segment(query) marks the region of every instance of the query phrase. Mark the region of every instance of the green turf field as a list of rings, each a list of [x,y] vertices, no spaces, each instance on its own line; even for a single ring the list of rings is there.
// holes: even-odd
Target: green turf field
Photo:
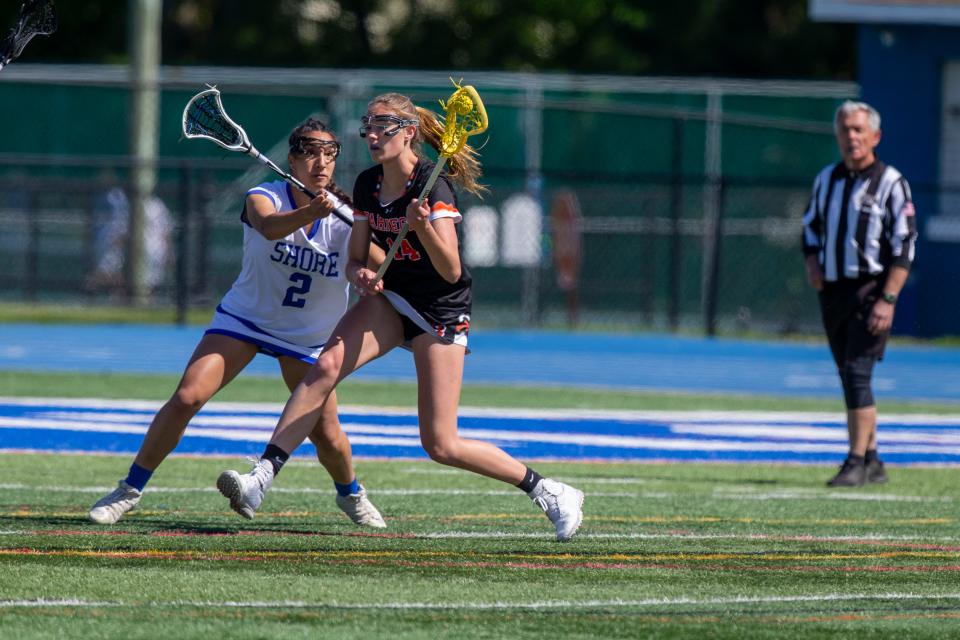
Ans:
[[[795,465],[537,463],[537,469],[586,490],[582,534],[570,544],[555,543],[550,523],[517,489],[426,461],[358,460],[358,472],[390,524],[386,533],[361,531],[335,508],[331,484],[318,465],[298,459],[288,464],[256,521],[240,520],[212,486],[219,471],[229,467],[247,469],[243,460],[172,457],[157,471],[138,512],[106,529],[86,521],[86,510],[125,473],[130,457],[0,453],[0,638],[143,638],[609,638],[726,638],[845,637],[954,638],[960,636],[960,526],[956,468],[893,468],[890,485],[834,492],[822,487],[831,468]],[[843,411],[838,399],[762,398],[466,386],[464,405],[628,409],[763,409]],[[164,399],[176,385],[176,376],[84,375],[0,372],[3,395]],[[353,381],[340,390],[342,403],[414,406],[414,386]],[[240,377],[217,399],[283,402],[288,395],[277,379]],[[884,405],[898,411],[957,412],[957,404]]]
[[[559,387],[491,386],[466,383],[461,396],[461,404],[465,406],[533,408],[566,408],[620,410],[739,410],[778,411],[834,411],[843,416],[844,410],[841,395],[825,397],[787,397],[689,394]],[[50,397],[166,400],[174,390],[179,376],[169,375],[98,374],[0,371],[0,396],[31,396]],[[415,383],[382,383],[347,379],[337,389],[341,404],[416,407]],[[285,402],[290,394],[278,377],[259,377],[242,374],[215,397],[218,401]],[[887,402],[880,398],[880,412],[960,414],[960,402]]]
[[[718,638],[849,637],[956,638],[960,623],[960,507],[955,498],[955,469],[894,469],[891,484],[847,493],[822,488],[828,469],[807,466],[606,464],[539,464],[540,469],[586,490],[582,535],[567,545],[553,542],[551,524],[518,490],[430,462],[360,460],[359,473],[390,524],[386,534],[360,531],[335,509],[332,490],[317,464],[297,460],[284,469],[258,518],[249,522],[234,515],[212,485],[217,474],[238,460],[172,458],[159,470],[138,511],[106,529],[85,521],[86,510],[123,472],[129,460],[118,456],[0,455],[3,489],[0,499],[0,624],[3,638],[63,637],[78,638],[335,638],[692,637]]]

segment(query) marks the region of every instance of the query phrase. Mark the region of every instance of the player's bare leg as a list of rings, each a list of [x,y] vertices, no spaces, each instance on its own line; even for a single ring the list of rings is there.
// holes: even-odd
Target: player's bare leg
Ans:
[[[174,393],[153,418],[126,479],[120,481],[115,490],[95,503],[89,513],[90,520],[102,524],[114,524],[138,503],[147,482],[155,470],[179,443],[189,422],[214,394],[231,381],[256,356],[257,348],[252,345],[220,334],[205,334],[198,344]]]
[[[432,336],[423,334],[414,339],[413,346],[418,382],[418,406],[421,440],[424,448],[432,459],[443,464],[464,469],[514,485],[522,481],[527,467],[491,443],[459,437],[457,429],[457,414],[461,390],[465,350],[461,346],[442,343]]]
[[[319,461],[336,483],[349,484],[354,478],[354,470],[352,464],[352,452],[349,440],[343,431],[339,422],[335,391],[323,406],[320,419],[309,436],[316,448]],[[292,393],[310,370],[311,365],[302,361],[284,357],[279,359],[285,383]]]
[[[377,528],[385,528],[386,524],[379,511],[368,498],[365,487],[358,483],[352,461],[352,452],[351,445],[339,422],[336,391],[329,396],[323,407],[320,420],[309,437],[315,447],[319,461],[334,481],[337,505],[355,524]],[[282,357],[280,361],[284,379],[292,392],[310,370],[310,364],[292,358]]]
[[[398,316],[383,296],[370,296],[363,298],[348,310],[336,327],[316,364],[310,370],[294,391],[287,403],[272,437],[270,443],[289,453],[302,443],[314,429],[322,416],[324,404],[340,381],[358,368],[403,343],[402,326]]]
[[[249,363],[258,351],[254,345],[219,334],[205,334],[196,348],[174,393],[155,416],[145,436],[134,462],[147,469],[154,470],[177,446],[189,422],[216,393],[234,379]]]
[[[461,389],[465,351],[461,346],[442,343],[432,336],[420,335],[412,341],[418,381],[418,406],[421,442],[432,459],[443,464],[467,470],[508,483],[523,489],[555,525],[557,540],[566,541],[572,538],[582,522],[583,493],[569,485],[541,476],[499,448],[487,442],[459,437],[457,426],[457,413]]]
[[[280,469],[291,453],[308,437],[330,438],[331,451],[336,450],[342,430],[336,420],[336,402],[334,390],[339,381],[364,364],[402,343],[402,327],[399,319],[387,301],[379,295],[362,299],[348,310],[332,334],[316,364],[311,367],[288,401],[272,437],[263,455],[249,474],[243,474],[230,470],[223,472],[218,479],[217,487],[230,501],[231,507],[244,517],[252,518]],[[351,506],[369,513],[371,526],[386,526],[372,523],[380,516],[366,498],[364,489],[358,485],[343,497],[338,486],[338,505],[356,522]],[[322,464],[328,456],[339,455],[332,452],[321,457]],[[325,421],[325,412],[333,412]],[[342,466],[342,462],[333,462],[334,466]]]

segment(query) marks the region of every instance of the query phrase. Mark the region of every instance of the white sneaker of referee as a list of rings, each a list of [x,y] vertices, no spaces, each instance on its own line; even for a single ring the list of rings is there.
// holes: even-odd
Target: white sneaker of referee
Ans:
[[[527,495],[540,507],[555,526],[557,540],[562,542],[569,541],[576,533],[582,522],[582,506],[584,499],[584,493],[562,482],[543,477]]]

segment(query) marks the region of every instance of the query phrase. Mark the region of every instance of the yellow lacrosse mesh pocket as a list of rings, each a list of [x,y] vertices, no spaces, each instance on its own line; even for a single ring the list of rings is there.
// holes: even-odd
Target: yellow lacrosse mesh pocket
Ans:
[[[440,104],[446,114],[444,121],[444,129],[441,137],[440,152],[443,156],[450,157],[460,152],[466,143],[468,137],[484,132],[488,126],[488,118],[482,100],[473,86],[467,85],[463,86],[451,79],[456,89],[446,101],[440,100]]]

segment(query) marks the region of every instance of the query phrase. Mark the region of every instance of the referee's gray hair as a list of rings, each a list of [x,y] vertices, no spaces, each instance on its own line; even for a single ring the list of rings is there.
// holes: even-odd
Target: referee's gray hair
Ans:
[[[839,131],[839,123],[841,118],[859,111],[867,112],[868,122],[873,131],[880,131],[881,119],[879,112],[872,106],[864,102],[850,100],[846,100],[836,110],[834,121],[834,127],[835,131]]]

